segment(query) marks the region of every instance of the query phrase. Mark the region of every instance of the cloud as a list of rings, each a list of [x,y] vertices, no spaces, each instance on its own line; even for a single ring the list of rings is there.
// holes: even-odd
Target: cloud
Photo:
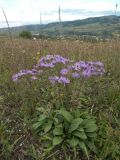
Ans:
[[[62,14],[75,15],[82,15],[86,16],[99,15],[97,16],[102,15],[114,15],[115,13],[116,12],[112,10],[98,11],[94,11],[83,9],[63,9],[65,10],[61,10],[61,14],[64,13]],[[119,12],[118,10],[117,15],[120,15],[120,11]]]
[[[58,7],[60,3],[61,11],[61,16],[63,21],[70,20],[81,19],[89,17],[105,15],[109,15],[114,14],[115,6],[115,5],[118,1],[119,0],[114,1],[116,0],[103,0],[99,1],[93,0],[0,0],[1,3],[6,13],[8,20],[12,26],[13,25],[23,24],[30,23],[39,23],[40,15],[40,11],[42,14],[42,23],[58,21]],[[1,26],[1,21],[3,26],[4,23],[2,21],[6,20],[5,19],[1,9],[0,10],[0,28]],[[13,23],[10,22],[15,22]]]
[[[19,21],[9,21],[9,26],[11,27],[15,26],[19,26],[24,25],[24,23]],[[0,28],[7,27],[6,21],[1,21],[0,24]]]

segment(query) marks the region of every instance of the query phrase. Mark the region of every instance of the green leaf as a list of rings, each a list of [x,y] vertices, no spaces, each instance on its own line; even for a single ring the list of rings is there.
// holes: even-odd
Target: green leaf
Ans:
[[[90,125],[91,124],[95,124],[96,121],[93,119],[84,119],[81,125],[85,126],[85,127]]]
[[[59,114],[56,116],[60,124],[61,123],[64,121],[64,117],[60,114]]]
[[[80,118],[80,109],[79,111],[78,109],[74,111],[75,115],[75,118]]]
[[[64,123],[65,132],[68,132],[70,125],[66,120]]]
[[[96,131],[98,127],[97,126],[96,124],[91,124],[93,125],[89,125],[89,128],[86,128],[85,131],[88,132],[92,132]]]
[[[63,124],[61,123],[57,124],[56,127],[58,127],[63,128]]]
[[[52,141],[48,140],[43,140],[42,143],[42,147],[45,148],[50,148],[48,147],[53,146],[52,143]]]
[[[92,133],[87,133],[87,136],[91,138],[93,138],[97,137],[97,134],[94,132],[90,132]]]
[[[84,133],[84,128],[80,127],[77,129],[77,130],[81,132],[82,130]]]
[[[87,149],[85,143],[82,141],[80,141],[79,144],[80,149],[85,153],[88,159],[89,159],[89,157]]]
[[[61,113],[65,119],[69,122],[71,122],[73,119],[72,115],[67,111],[63,109],[61,109]]]
[[[84,120],[80,118],[77,118],[73,120],[71,124],[69,129],[69,133],[70,133],[77,129],[82,122]]]
[[[38,120],[39,122],[44,121],[47,117],[45,115],[41,115],[39,119],[38,117]]]
[[[73,139],[67,140],[67,141],[71,146],[72,147],[76,147],[79,143],[79,139],[75,137],[71,138]]]
[[[49,121],[49,122],[45,124],[44,128],[44,132],[47,133],[52,127],[53,121]]]
[[[87,141],[86,144],[89,148],[90,150],[97,154],[98,152],[96,146],[95,147],[94,142]]]
[[[85,124],[84,123],[84,128],[89,128],[90,125],[95,125],[96,121],[95,123],[95,120],[92,119],[90,120]]]
[[[44,136],[40,138],[43,140],[47,140],[52,141],[52,137],[49,135],[44,135]]]
[[[45,110],[45,108],[41,107],[39,107],[35,110],[42,112],[46,111]]]
[[[47,153],[51,151],[51,150],[55,147],[51,145],[49,148],[45,149],[43,149],[44,153]]]
[[[55,136],[53,139],[53,144],[54,146],[60,144],[63,140],[64,139],[60,136]]]
[[[82,132],[77,131],[73,132],[73,135],[83,140],[86,140],[87,138],[86,134],[84,133],[86,132]]]
[[[61,127],[57,127],[53,130],[53,134],[57,136],[62,135],[63,135],[63,128]]]
[[[59,123],[59,122],[58,118],[54,117],[54,123],[55,125]]]
[[[33,129],[36,130],[42,126],[42,123],[41,122],[37,122],[33,124]]]

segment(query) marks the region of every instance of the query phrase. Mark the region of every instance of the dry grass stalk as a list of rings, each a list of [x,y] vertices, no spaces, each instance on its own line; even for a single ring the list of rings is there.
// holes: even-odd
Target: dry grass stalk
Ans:
[[[12,43],[12,34],[9,24],[5,11],[1,5],[0,5],[4,16],[5,18],[8,29],[9,33],[9,37],[10,37]]]

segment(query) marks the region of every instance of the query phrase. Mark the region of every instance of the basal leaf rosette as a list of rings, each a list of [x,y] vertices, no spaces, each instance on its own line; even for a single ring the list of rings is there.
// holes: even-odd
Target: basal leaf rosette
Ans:
[[[41,136],[42,143],[45,150],[50,150],[57,147],[58,146],[62,148],[65,147],[73,149],[76,148],[76,150],[80,150],[81,152],[85,153],[88,158],[89,156],[89,151],[93,151],[93,152],[97,153],[97,150],[94,143],[96,139],[97,133],[97,129],[98,129],[95,118],[91,116],[87,113],[88,114],[84,114],[79,110],[77,110],[69,112],[68,111],[64,109],[59,109],[61,110],[50,111],[47,116],[46,114],[45,116],[44,111],[33,125],[34,131],[35,131],[37,135]]]

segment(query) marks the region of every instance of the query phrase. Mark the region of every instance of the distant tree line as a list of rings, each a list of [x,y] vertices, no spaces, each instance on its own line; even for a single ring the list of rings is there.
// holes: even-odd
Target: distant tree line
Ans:
[[[32,37],[32,35],[30,31],[27,31],[23,30],[19,35],[19,37],[29,39],[33,38]]]

